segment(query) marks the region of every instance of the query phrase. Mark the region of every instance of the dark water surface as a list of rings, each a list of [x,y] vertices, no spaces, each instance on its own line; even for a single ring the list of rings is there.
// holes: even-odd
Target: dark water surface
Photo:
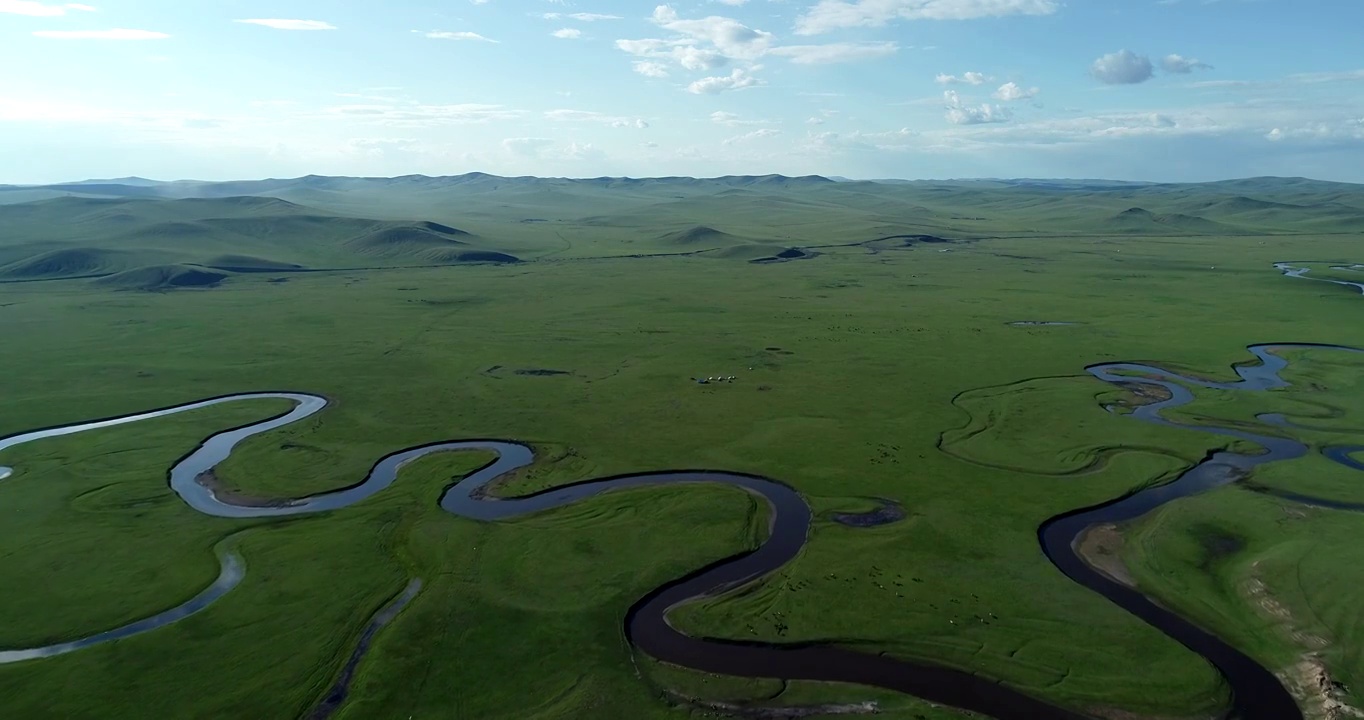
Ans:
[[[890,689],[1002,720],[1078,720],[1087,716],[1059,708],[973,673],[822,644],[776,645],[692,637],[673,628],[667,621],[668,610],[690,601],[723,593],[768,575],[793,559],[806,543],[812,518],[810,506],[793,488],[765,477],[711,470],[662,471],[589,480],[518,498],[490,498],[482,491],[498,477],[529,465],[535,457],[527,445],[503,440],[463,440],[413,447],[381,458],[362,482],[344,489],[296,499],[266,507],[238,505],[217,496],[197,479],[221,463],[243,439],[307,418],[326,407],[326,399],[305,393],[267,392],[220,397],[144,413],[35,431],[0,440],[0,450],[36,440],[145,420],[229,402],[269,398],[293,400],[293,410],[262,422],[215,434],[169,471],[170,487],[191,507],[210,516],[237,518],[278,517],[339,509],[361,501],[393,483],[404,464],[433,453],[469,450],[493,451],[497,459],[451,486],[439,500],[440,506],[454,515],[480,521],[506,520],[567,505],[611,490],[692,483],[716,483],[737,487],[763,499],[770,506],[770,535],[758,549],[713,564],[652,591],[628,610],[624,631],[634,647],[660,660],[701,671],[738,676],[847,682]],[[1074,549],[1078,539],[1090,525],[1129,521],[1173,500],[1237,481],[1256,465],[1303,456],[1308,448],[1297,441],[1230,428],[1182,425],[1162,418],[1160,411],[1192,402],[1190,386],[1243,390],[1264,390],[1288,385],[1278,374],[1288,362],[1269,351],[1278,347],[1349,348],[1282,344],[1251,346],[1260,365],[1236,367],[1239,382],[1217,383],[1181,376],[1153,366],[1117,362],[1087,368],[1093,376],[1108,383],[1160,385],[1171,393],[1170,399],[1136,409],[1131,415],[1139,420],[1248,440],[1269,450],[1263,455],[1216,452],[1174,481],[1096,507],[1063,514],[1044,523],[1038,533],[1046,556],[1069,578],[1097,592],[1202,655],[1224,674],[1235,695],[1232,717],[1242,720],[1297,720],[1302,714],[1274,675],[1253,660],[1131,588],[1112,581],[1087,564]],[[246,568],[229,549],[219,548],[222,571],[217,581],[187,603],[121,628],[47,647],[0,651],[0,664],[48,657],[159,628],[201,610],[238,585]],[[417,595],[422,583],[418,579],[372,619],[339,679],[312,715],[323,718],[344,702],[351,677],[377,631]],[[1335,461],[1360,470],[1364,464],[1351,456],[1364,452],[1364,446],[1340,446],[1323,451]],[[1330,506],[1328,501],[1278,493],[1288,499]]]

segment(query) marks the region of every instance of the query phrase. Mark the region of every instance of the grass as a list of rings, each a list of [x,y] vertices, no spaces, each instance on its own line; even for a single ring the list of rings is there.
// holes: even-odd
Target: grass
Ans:
[[[809,547],[790,567],[744,593],[678,609],[673,620],[691,632],[742,639],[828,640],[969,668],[1066,706],[1186,717],[1218,707],[1226,692],[1204,661],[1057,573],[1037,549],[1036,526],[1056,513],[1101,502],[1177,470],[1223,440],[1108,415],[1099,406],[1114,390],[1082,374],[1086,364],[1134,359],[1226,377],[1251,342],[1286,341],[1364,344],[1360,299],[1345,288],[1284,278],[1269,264],[1293,256],[1350,258],[1355,238],[1330,234],[1123,237],[1012,231],[1051,211],[1082,220],[1139,206],[1167,215],[1219,198],[1145,190],[1141,201],[998,188],[989,192],[860,189],[769,191],[746,184],[730,203],[632,186],[592,207],[569,185],[537,207],[542,188],[493,190],[460,218],[387,194],[354,195],[354,215],[429,219],[477,235],[479,246],[541,259],[523,264],[288,274],[237,273],[213,289],[125,293],[83,280],[0,285],[0,334],[21,352],[1,355],[0,435],[232,392],[273,389],[320,392],[336,404],[309,420],[248,441],[219,470],[220,480],[251,495],[302,495],[357,482],[382,454],[445,438],[504,437],[535,443],[547,460],[504,489],[512,493],[607,474],[675,467],[716,468],[767,475],[795,484],[818,511]],[[0,667],[0,713],[21,717],[298,717],[329,684],[369,615],[417,575],[427,587],[377,639],[345,717],[686,717],[666,692],[730,700],[774,697],[772,682],[724,682],[633,657],[620,635],[623,612],[651,587],[754,544],[764,525],[743,493],[702,486],[618,493],[516,522],[482,525],[445,516],[433,505],[441,487],[480,458],[434,457],[408,468],[393,487],[355,508],[282,523],[242,523],[198,517],[164,489],[164,469],[205,434],[278,411],[262,402],[37,443],[0,454],[18,473],[0,484],[0,578],[35,591],[0,598],[4,646],[91,632],[174,605],[213,579],[213,544],[232,536],[249,568],[245,582],[211,610],[158,632],[58,659]],[[1223,515],[1220,493],[1174,505],[1129,562],[1164,602],[1207,597],[1187,609],[1271,664],[1296,656],[1288,640],[1248,638],[1259,626],[1235,609],[1234,573],[1197,579],[1175,512],[1187,512],[1189,529]],[[701,224],[787,248],[921,233],[974,242],[923,243],[899,250],[828,246],[814,259],[761,266],[706,257],[645,257],[664,233]],[[1305,608],[1336,592],[1320,626],[1341,650],[1331,663],[1355,662],[1347,609],[1359,584],[1284,584],[1300,556],[1274,554],[1277,536],[1252,513],[1236,524],[1270,585]],[[317,265],[352,235],[327,229],[244,244],[215,240],[204,252]],[[803,684],[779,692],[783,703],[879,699],[890,718],[952,716],[866,689]],[[1313,511],[1298,523],[1322,563],[1347,558],[1349,521]],[[899,525],[849,530],[826,519],[830,512],[865,509],[870,497],[894,498],[911,514]],[[211,202],[156,221],[200,222],[207,217],[323,217],[272,203],[248,213]],[[1262,408],[1209,398],[1199,411],[1233,416],[1308,407],[1285,393],[1265,393]],[[1321,374],[1322,393],[1356,391],[1358,377],[1311,354],[1302,377]],[[793,206],[782,228],[756,210],[765,205]],[[307,189],[338,204],[348,193],[316,181]],[[738,375],[735,384],[696,386],[691,376]],[[1284,190],[1285,203],[1344,189]],[[1230,489],[1224,497],[1273,508],[1273,501]],[[1010,327],[1015,320],[1067,320],[1081,325]],[[1151,562],[1196,585],[1165,585]],[[93,243],[108,217],[71,242]],[[930,212],[894,214],[909,202]]]

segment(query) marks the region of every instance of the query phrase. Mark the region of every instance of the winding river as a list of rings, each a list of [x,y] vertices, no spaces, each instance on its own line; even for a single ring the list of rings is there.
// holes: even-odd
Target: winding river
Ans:
[[[533,463],[530,447],[505,440],[461,440],[413,447],[384,456],[356,486],[261,507],[240,505],[218,497],[198,479],[221,463],[242,440],[310,417],[328,405],[324,398],[306,393],[267,392],[224,396],[147,412],[29,432],[0,439],[0,451],[28,442],[146,420],[230,402],[273,398],[293,401],[292,410],[268,420],[212,435],[169,471],[170,488],[189,506],[211,516],[238,518],[278,517],[340,509],[369,497],[393,483],[404,464],[433,453],[469,450],[492,451],[497,459],[451,486],[439,500],[441,508],[457,516],[479,521],[504,520],[561,507],[611,490],[694,483],[715,483],[737,487],[763,499],[771,507],[769,537],[758,549],[711,565],[654,590],[634,604],[625,617],[625,633],[634,647],[660,660],[701,671],[738,676],[845,682],[880,687],[1004,720],[1079,720],[1087,716],[1048,703],[969,672],[822,644],[773,645],[687,636],[668,623],[667,612],[683,603],[720,594],[758,580],[794,559],[806,543],[812,518],[811,508],[792,487],[760,476],[709,470],[664,471],[594,479],[515,498],[488,498],[482,491],[497,478]],[[1238,382],[1218,383],[1178,375],[1153,366],[1116,362],[1086,368],[1096,378],[1107,383],[1160,385],[1170,393],[1169,399],[1137,408],[1131,416],[1144,421],[1214,433],[1256,443],[1270,452],[1256,456],[1218,451],[1170,483],[1048,520],[1038,531],[1045,555],[1072,580],[1097,592],[1202,655],[1222,672],[1235,694],[1232,716],[1244,720],[1295,720],[1303,716],[1274,674],[1237,650],[1126,585],[1115,582],[1086,563],[1075,549],[1079,538],[1091,525],[1132,520],[1170,501],[1235,481],[1256,465],[1303,456],[1309,449],[1297,441],[1230,428],[1184,425],[1163,418],[1159,412],[1192,402],[1191,386],[1240,390],[1264,390],[1288,385],[1278,374],[1288,362],[1270,351],[1275,348],[1310,347],[1357,351],[1339,347],[1282,344],[1251,346],[1260,365],[1237,367]],[[222,570],[218,580],[188,602],[132,624],[73,641],[45,647],[0,651],[0,664],[59,655],[159,628],[206,608],[240,583],[246,568],[231,547],[218,547]],[[417,580],[370,622],[338,681],[312,716],[323,717],[345,700],[349,680],[375,633],[420,591]],[[1326,456],[1355,469],[1364,468],[1353,456],[1364,448],[1342,446]],[[1294,496],[1287,499],[1331,506],[1330,501]],[[904,513],[872,511],[892,522]],[[0,479],[11,471],[0,468]]]
[[[1309,277],[1310,268],[1298,266],[1287,262],[1274,263],[1275,268],[1281,271],[1285,276],[1302,279],[1330,283],[1353,288],[1364,295],[1364,283],[1329,279],[1325,278]],[[1357,271],[1363,266],[1356,265],[1352,266],[1331,266],[1335,270],[1346,270]]]

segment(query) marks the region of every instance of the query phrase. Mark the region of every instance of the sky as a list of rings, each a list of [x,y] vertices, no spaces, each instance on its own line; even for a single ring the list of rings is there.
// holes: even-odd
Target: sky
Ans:
[[[395,0],[343,3],[332,0],[0,0],[0,183],[36,183],[135,175],[157,179],[486,173],[567,177],[762,174],[897,178],[1051,177],[1191,182],[1273,174],[1364,183],[1364,3],[1359,0],[681,0],[667,4],[635,0]]]

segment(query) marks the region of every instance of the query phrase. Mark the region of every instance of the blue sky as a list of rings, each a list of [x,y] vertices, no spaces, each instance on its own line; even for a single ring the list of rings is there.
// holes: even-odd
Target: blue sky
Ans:
[[[41,182],[113,176],[219,179],[316,174],[372,175],[489,173],[589,177],[607,175],[827,174],[859,178],[1076,177],[1177,181],[1260,175],[1297,175],[1364,183],[1364,1],[1336,0],[692,0],[661,4],[620,0],[397,0],[341,3],[329,0],[89,0],[89,4],[39,0],[0,1],[0,182]]]

